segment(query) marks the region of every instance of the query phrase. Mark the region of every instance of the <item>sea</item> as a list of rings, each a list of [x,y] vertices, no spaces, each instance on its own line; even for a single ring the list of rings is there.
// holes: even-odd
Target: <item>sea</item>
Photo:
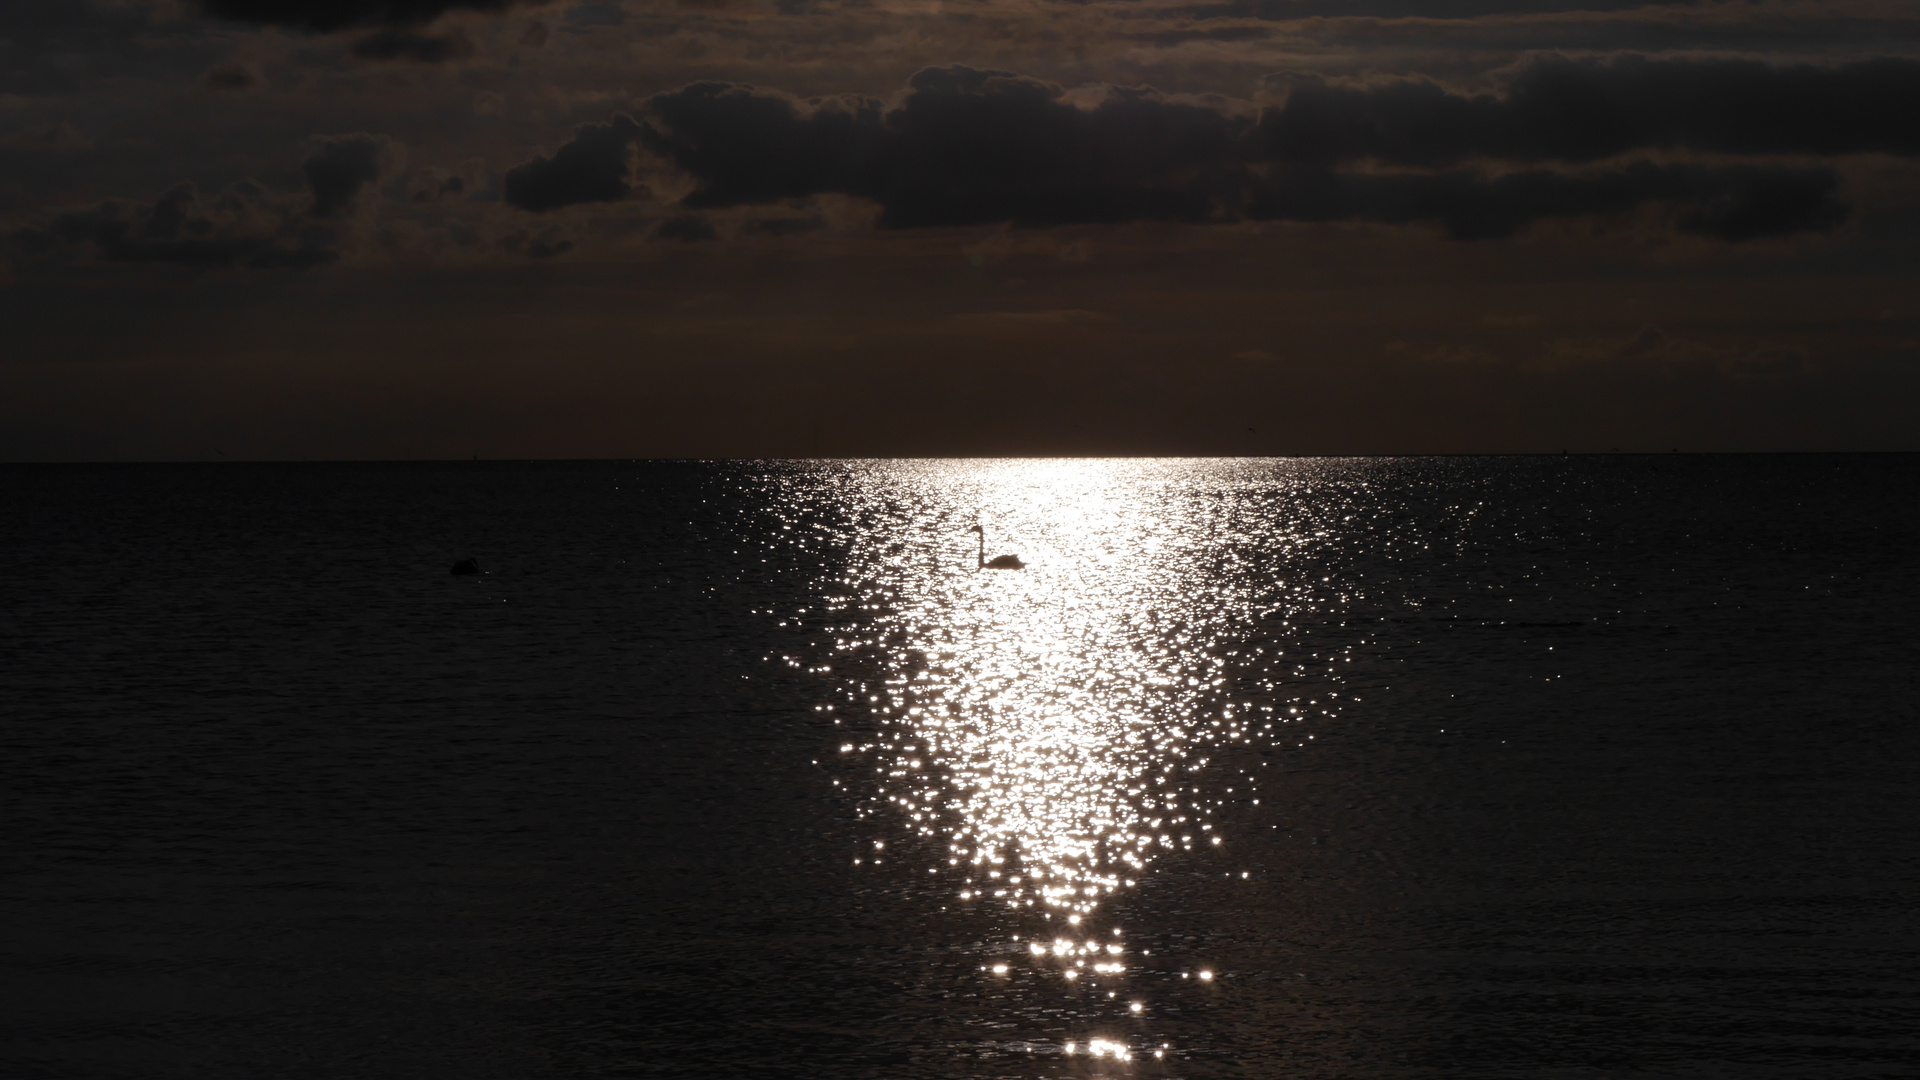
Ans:
[[[1313,459],[666,461],[0,466],[0,1077],[237,1080],[660,1078],[1866,1078],[1920,1074],[1920,456],[1663,454]]]

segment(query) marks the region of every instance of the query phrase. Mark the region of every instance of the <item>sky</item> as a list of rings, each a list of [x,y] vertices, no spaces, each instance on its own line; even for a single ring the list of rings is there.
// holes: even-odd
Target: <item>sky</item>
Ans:
[[[1920,450],[1920,5],[1877,0],[694,0],[7,0],[0,4],[0,461],[1155,454],[1159,455]]]

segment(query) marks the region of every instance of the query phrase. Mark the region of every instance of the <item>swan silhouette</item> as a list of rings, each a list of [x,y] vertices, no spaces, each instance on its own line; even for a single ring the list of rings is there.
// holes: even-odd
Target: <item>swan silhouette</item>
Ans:
[[[969,530],[979,535],[979,552],[977,558],[977,569],[1023,569],[1025,565],[1016,554],[997,555],[992,561],[984,558],[984,528],[977,524]]]

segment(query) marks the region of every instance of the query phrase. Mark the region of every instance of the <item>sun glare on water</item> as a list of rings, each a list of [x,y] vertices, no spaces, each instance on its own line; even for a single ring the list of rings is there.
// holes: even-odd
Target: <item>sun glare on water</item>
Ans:
[[[862,814],[908,827],[951,883],[953,902],[1002,912],[1032,931],[1015,952],[1040,976],[1121,991],[1133,959],[1119,929],[1102,925],[1101,909],[1118,892],[1135,887],[1171,852],[1230,852],[1211,817],[1222,799],[1257,795],[1258,776],[1223,778],[1212,760],[1224,747],[1256,741],[1283,721],[1272,704],[1240,699],[1229,679],[1230,642],[1252,620],[1271,567],[1252,573],[1232,555],[1232,519],[1219,464],[1078,462],[894,463],[864,468],[832,488],[852,529],[846,573],[830,585],[820,618],[832,632],[828,659],[840,697],[828,708],[867,732],[840,740],[842,762],[874,785]],[[1127,1046],[1095,1039],[1082,1052],[1127,1059]],[[1002,553],[1018,554],[1025,568],[998,571],[982,565]],[[1010,965],[996,961],[980,970],[1006,977]]]

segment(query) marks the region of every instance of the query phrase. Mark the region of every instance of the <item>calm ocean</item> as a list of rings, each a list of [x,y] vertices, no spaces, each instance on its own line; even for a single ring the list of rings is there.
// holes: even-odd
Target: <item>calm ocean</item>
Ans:
[[[1854,1078],[1920,1074],[1920,457],[1661,456],[1301,460],[660,462],[0,467],[0,1078],[365,1078],[1566,1077]],[[1024,569],[979,568],[1009,552]]]

